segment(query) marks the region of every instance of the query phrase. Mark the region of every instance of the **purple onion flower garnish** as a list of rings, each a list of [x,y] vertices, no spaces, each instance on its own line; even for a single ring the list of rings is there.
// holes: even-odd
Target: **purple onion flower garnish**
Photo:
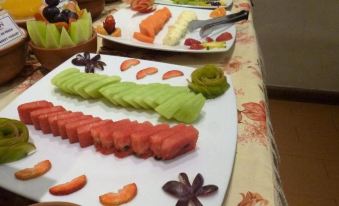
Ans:
[[[192,204],[190,205],[198,206],[202,206],[202,204],[199,200],[198,197],[211,195],[211,194],[215,193],[218,189],[219,188],[215,185],[209,185],[203,186],[204,182],[202,175],[199,172],[194,179],[192,185],[190,182],[188,177],[186,173],[180,173],[179,176],[179,180],[181,181],[170,181],[168,182],[162,187],[165,192],[179,199],[176,204],[176,206],[188,206],[190,202]]]
[[[88,52],[84,52],[84,55],[78,54],[73,60],[72,58],[72,63],[77,66],[85,66],[85,72],[88,73],[94,73],[95,69],[104,70],[104,66],[106,66],[106,64],[104,62],[100,61],[101,56],[98,54],[91,58],[90,57],[90,53]]]

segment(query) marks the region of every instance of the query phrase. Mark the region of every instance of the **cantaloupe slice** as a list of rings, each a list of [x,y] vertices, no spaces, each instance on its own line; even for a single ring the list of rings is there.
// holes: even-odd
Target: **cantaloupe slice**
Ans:
[[[46,29],[46,48],[59,48],[60,46],[60,33],[55,24],[47,24]]]

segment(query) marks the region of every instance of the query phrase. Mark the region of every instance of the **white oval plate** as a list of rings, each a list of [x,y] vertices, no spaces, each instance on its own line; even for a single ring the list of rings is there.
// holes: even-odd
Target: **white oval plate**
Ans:
[[[218,30],[217,33],[210,35],[214,39],[222,32],[228,32],[232,34],[233,38],[226,42],[226,48],[215,49],[207,50],[206,49],[200,50],[195,50],[189,49],[189,47],[184,45],[185,39],[190,38],[201,40],[201,38],[199,35],[199,29],[185,35],[177,46],[167,46],[162,44],[163,39],[167,33],[168,27],[174,23],[176,19],[182,11],[186,10],[190,10],[195,11],[199,20],[209,19],[210,10],[179,7],[171,6],[166,6],[171,10],[172,16],[169,21],[165,24],[164,28],[159,32],[155,39],[153,44],[141,42],[133,38],[134,32],[139,32],[139,23],[149,15],[152,14],[140,14],[128,8],[123,8],[114,13],[113,15],[116,21],[116,26],[122,29],[122,37],[114,37],[107,35],[97,34],[101,37],[110,41],[119,43],[130,46],[148,49],[156,50],[177,52],[194,53],[211,53],[226,52],[231,48],[235,41],[236,31],[236,27],[233,25],[229,28],[225,30]],[[161,4],[156,7],[159,9],[163,7]]]

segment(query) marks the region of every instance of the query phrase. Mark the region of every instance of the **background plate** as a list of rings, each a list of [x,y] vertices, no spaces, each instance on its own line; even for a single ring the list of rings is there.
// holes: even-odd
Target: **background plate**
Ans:
[[[116,26],[121,28],[122,32],[122,37],[114,37],[107,35],[97,34],[101,37],[108,40],[119,43],[135,47],[157,50],[191,53],[210,53],[223,52],[227,51],[231,48],[235,41],[236,32],[236,28],[234,25],[227,29],[222,32],[226,31],[232,34],[233,38],[226,42],[226,48],[207,50],[193,50],[184,45],[185,38],[193,38],[201,41],[201,37],[199,35],[199,29],[191,33],[187,32],[186,36],[180,40],[179,45],[175,46],[167,46],[162,44],[163,39],[167,33],[168,29],[168,26],[172,25],[181,12],[185,10],[190,10],[195,11],[199,20],[209,19],[210,10],[200,9],[187,8],[171,6],[166,6],[171,10],[172,16],[161,31],[158,34],[155,39],[153,44],[145,43],[139,41],[133,38],[133,32],[139,32],[139,23],[149,15],[152,14],[140,14],[128,8],[123,8],[119,10],[113,14],[116,21]],[[222,30],[218,30],[218,31],[210,36],[214,39],[220,34]],[[159,5],[156,7],[159,9],[165,6]]]
[[[31,140],[37,147],[37,151],[32,155],[19,161],[0,166],[0,186],[14,192],[37,201],[63,201],[92,206],[100,205],[98,196],[111,191],[115,192],[124,185],[135,181],[138,187],[138,194],[134,200],[127,204],[131,206],[151,205],[174,206],[177,200],[163,192],[161,188],[168,180],[177,180],[179,172],[186,172],[192,181],[197,173],[201,173],[205,179],[205,184],[216,184],[219,188],[217,194],[204,198],[200,198],[203,204],[209,206],[221,205],[231,176],[236,147],[237,127],[237,115],[235,95],[232,87],[223,95],[218,98],[206,101],[199,120],[194,125],[200,132],[196,150],[170,161],[157,161],[152,158],[145,160],[130,156],[119,160],[113,155],[103,155],[95,151],[95,147],[80,148],[79,144],[71,144],[66,140],[50,135],[45,135],[40,131],[35,130],[32,126],[28,126]],[[18,119],[17,106],[26,102],[44,99],[52,102],[56,105],[63,105],[67,110],[78,111],[98,117],[116,120],[127,118],[140,121],[149,121],[156,124],[161,121],[156,113],[138,110],[118,108],[98,100],[85,100],[59,92],[50,82],[51,78],[64,69],[74,67],[69,59],[23,93],[0,112],[1,117],[13,118]],[[120,57],[102,55],[102,60],[107,63],[104,71],[98,73],[121,76],[124,81],[136,81],[135,75],[138,70],[145,67],[154,66],[159,67],[159,72],[155,75],[147,77],[137,82],[143,83],[162,82],[161,77],[164,72],[174,69],[182,70],[186,76],[165,81],[174,85],[186,85],[186,78],[189,78],[193,68],[143,60],[139,65],[121,73],[119,67],[124,58]],[[48,189],[53,185],[66,182],[82,174],[86,174],[88,179],[87,185],[79,191],[67,196],[54,196],[49,194]],[[17,170],[32,166],[38,162],[48,158],[52,163],[52,169],[42,177],[28,181],[20,181],[15,179],[13,173]]]

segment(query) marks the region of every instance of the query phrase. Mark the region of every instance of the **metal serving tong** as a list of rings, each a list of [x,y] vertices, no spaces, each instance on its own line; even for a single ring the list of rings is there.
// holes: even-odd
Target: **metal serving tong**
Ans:
[[[207,20],[194,20],[189,24],[188,29],[191,32],[199,28],[201,28],[200,32],[200,36],[203,38],[207,36],[213,32],[215,30],[221,28],[226,29],[233,25],[233,23],[243,20],[247,20],[249,15],[249,11],[244,10],[240,11],[240,12],[221,17],[216,18]]]

